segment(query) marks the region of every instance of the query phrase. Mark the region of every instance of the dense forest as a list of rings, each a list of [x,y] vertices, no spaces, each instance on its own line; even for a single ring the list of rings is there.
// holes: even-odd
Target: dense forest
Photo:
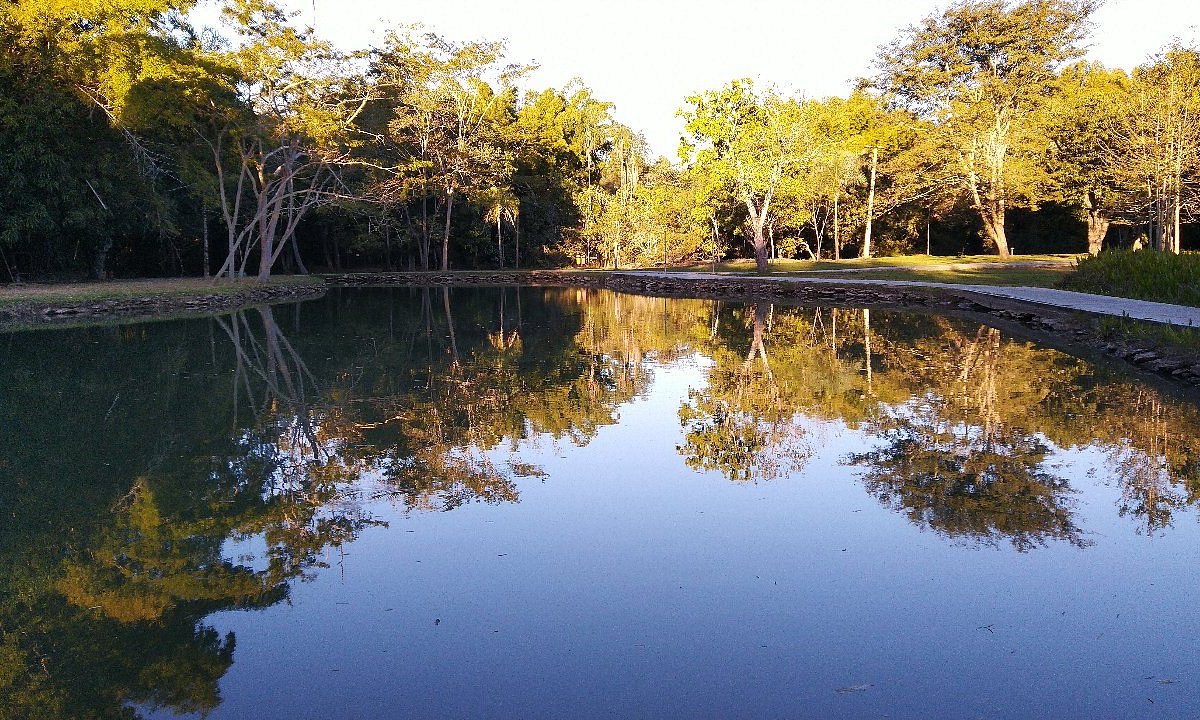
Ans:
[[[652,265],[751,256],[764,268],[769,257],[844,257],[916,252],[1098,252],[1105,243],[1177,252],[1193,243],[1200,202],[1200,51],[1176,43],[1133,70],[1107,68],[1083,59],[1094,0],[963,0],[908,27],[876,52],[874,71],[847,97],[808,99],[740,79],[680,100],[684,128],[677,159],[653,158],[644,140],[580,81],[558,89],[527,88],[531,67],[509,58],[503,42],[450,40],[416,26],[393,28],[375,48],[338,49],[268,0],[224,0],[221,28],[196,27],[190,21],[193,0],[0,0],[0,283],[38,277],[162,275],[249,276],[323,269]]]

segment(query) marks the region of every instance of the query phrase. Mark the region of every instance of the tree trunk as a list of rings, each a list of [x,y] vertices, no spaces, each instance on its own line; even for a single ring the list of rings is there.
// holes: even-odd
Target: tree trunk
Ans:
[[[764,231],[763,223],[754,222],[754,239],[753,244],[755,252],[756,271],[760,273],[766,273],[769,269],[769,246]]]
[[[984,218],[984,224],[988,237],[995,246],[999,257],[1003,259],[1007,259],[1011,258],[1011,254],[1006,236],[1004,224],[1005,212],[1004,207],[998,207],[989,216]]]
[[[274,249],[274,245],[270,234],[263,234],[260,240],[260,258],[259,269],[257,277],[259,281],[264,281],[270,278],[271,269],[273,265]]]
[[[454,191],[452,190],[447,193],[447,198],[445,216],[445,222],[443,235],[441,265],[441,270],[446,272],[449,268],[449,257],[448,257],[451,226],[452,211],[454,203]]]
[[[872,147],[872,161],[870,175],[868,201],[866,213],[866,222],[863,245],[861,253],[861,258],[871,258],[871,250],[873,210],[875,195],[878,153],[878,147]]]
[[[1103,247],[1103,242],[1107,233],[1110,224],[1110,220],[1103,217],[1098,211],[1089,211],[1087,215],[1088,233],[1088,250],[1089,254],[1094,256],[1099,254]]]
[[[209,239],[207,217],[206,213],[202,213],[202,245],[203,277],[208,279],[210,276]]]
[[[429,193],[427,171],[422,169],[421,229],[421,239],[419,247],[421,263],[421,269],[427,271],[430,269],[429,263],[431,250],[430,243],[431,234],[429,218]]]
[[[96,252],[93,262],[92,275],[95,280],[104,280],[106,277],[106,270],[107,258],[113,244],[113,239],[111,234],[106,234],[104,239],[101,243]]]
[[[302,259],[299,249],[298,243],[294,235],[290,241],[293,257],[300,274],[306,275],[310,274],[308,269]]]
[[[1095,193],[1089,190],[1084,194],[1083,201],[1087,226],[1088,248],[1089,254],[1095,256],[1102,250],[1103,242],[1110,224],[1110,220],[1105,215],[1101,208]]]
[[[1171,252],[1178,255],[1181,251],[1181,235],[1182,231],[1181,214],[1182,196],[1181,198],[1182,178],[1178,173],[1174,178],[1175,184],[1173,202],[1173,234],[1171,248]],[[1177,163],[1177,174],[1179,166]]]
[[[498,215],[496,224],[497,238],[498,260],[500,269],[503,269],[504,265],[504,257],[502,241],[501,222],[500,216]]]
[[[841,242],[840,234],[839,209],[840,191],[835,193],[834,202],[834,260],[840,260]]]

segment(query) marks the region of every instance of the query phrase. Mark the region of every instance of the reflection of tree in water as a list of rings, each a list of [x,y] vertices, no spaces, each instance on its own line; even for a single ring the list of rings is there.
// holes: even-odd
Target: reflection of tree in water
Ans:
[[[349,406],[360,447],[370,455],[384,482],[378,494],[399,501],[410,510],[448,510],[473,501],[494,503],[518,501],[517,478],[544,475],[538,467],[521,460],[517,452],[521,442],[537,443],[543,437],[584,445],[591,440],[599,427],[616,422],[616,408],[646,386],[642,383],[629,384],[622,363],[582,344],[577,317],[560,317],[555,295],[502,288],[484,295],[445,289],[420,291],[420,310],[398,329],[398,335],[371,360],[376,372],[366,373],[353,391],[366,398]],[[522,295],[535,295],[535,323],[525,324]],[[400,384],[405,392],[378,392],[375,388]],[[406,353],[408,347],[423,348],[423,360]],[[510,456],[505,463],[494,455],[505,448]],[[430,302],[431,293],[440,294],[440,303]]]
[[[448,292],[424,314],[402,319],[395,337],[362,339],[324,330],[288,338],[270,308],[212,320],[210,342],[198,337],[197,324],[84,331],[93,341],[55,335],[55,352],[39,365],[36,353],[15,353],[20,362],[5,364],[5,415],[25,438],[40,434],[46,443],[32,446],[3,437],[5,483],[0,483],[0,507],[28,510],[0,528],[0,711],[0,718],[133,717],[129,704],[165,707],[180,712],[205,712],[220,704],[217,682],[233,660],[234,641],[203,625],[205,615],[224,609],[266,607],[287,597],[291,582],[326,564],[327,551],[353,539],[372,520],[359,506],[364,474],[379,478],[380,491],[414,509],[449,509],[471,501],[516,501],[515,477],[540,475],[542,471],[515,456],[498,468],[486,451],[542,432],[584,443],[626,398],[602,378],[588,378],[588,366],[607,364],[571,343],[572,324],[560,317],[538,341],[559,338],[546,357],[524,355],[521,322],[503,313],[490,341],[478,332],[488,297],[473,295],[461,326]],[[228,558],[228,541],[255,540],[262,549],[258,558]],[[104,347],[102,364],[76,357],[75,344],[95,354],[94,342]],[[56,432],[75,410],[85,415],[74,432]],[[48,398],[56,404],[29,402],[23,398]],[[126,367],[139,376],[122,380]]]
[[[864,481],[870,493],[919,524],[967,541],[1031,546],[1057,539],[1083,544],[1071,512],[1071,487],[1046,468],[1050,447],[1102,446],[1124,490],[1123,511],[1157,532],[1198,496],[1195,410],[1133,383],[1102,378],[1081,362],[946,319],[852,310],[735,305],[529,288],[501,290],[398,290],[341,294],[286,310],[254,310],[202,323],[139,325],[9,339],[0,368],[0,404],[7,432],[0,441],[0,718],[129,717],[128,703],[202,712],[220,703],[217,682],[233,660],[234,641],[203,625],[204,616],[222,609],[266,607],[287,597],[290,584],[322,565],[329,550],[349,541],[373,521],[362,509],[364,491],[389,498],[411,511],[452,509],[473,502],[509,503],[518,499],[518,478],[545,475],[519,453],[540,442],[586,444],[650,385],[655,365],[701,351],[712,358],[706,389],[692,394],[679,413],[688,439],[680,451],[694,467],[717,469],[739,482],[777,477],[800,467],[812,449],[811,423],[832,420],[877,434],[883,445],[853,459],[866,467]],[[227,557],[229,541],[260,540],[264,550],[254,563]]]
[[[869,469],[865,479],[872,494],[920,524],[972,542],[996,543],[1007,538],[1021,548],[1056,539],[1085,543],[1072,513],[1072,488],[1049,467],[1054,448],[1101,447],[1123,492],[1121,513],[1136,519],[1145,533],[1168,527],[1176,512],[1200,503],[1200,416],[1191,404],[1169,400],[1150,388],[1105,374],[1080,360],[1023,342],[1004,339],[998,330],[942,317],[857,310],[755,306],[744,311],[714,302],[678,334],[713,358],[706,389],[694,391],[679,413],[687,439],[680,451],[694,468],[720,469],[733,479],[760,479],[786,473],[793,440],[805,441],[805,426],[821,420],[836,420],[882,438],[882,446],[848,459]],[[790,432],[771,437],[779,427]]]
[[[358,509],[348,473],[316,435],[304,396],[313,383],[268,309],[262,309],[257,330],[246,312],[219,321],[232,342],[221,350],[233,354],[234,395],[223,395],[215,386],[190,387],[169,357],[195,345],[194,338],[178,337],[166,349],[167,365],[153,369],[164,357],[131,357],[146,375],[140,387],[121,387],[110,404],[87,402],[90,391],[104,397],[115,391],[106,382],[110,369],[82,362],[77,368],[97,367],[75,411],[85,413],[108,406],[98,423],[80,426],[84,436],[34,450],[15,471],[32,493],[51,492],[55,482],[34,459],[78,448],[75,481],[85,493],[58,497],[66,518],[46,514],[28,519],[60,530],[16,529],[35,543],[27,549],[37,574],[1,577],[5,590],[0,619],[0,717],[133,717],[129,703],[205,713],[220,704],[217,682],[233,660],[234,638],[220,636],[201,621],[207,614],[224,609],[266,607],[288,597],[290,582],[320,564],[324,549],[347,542],[372,521]],[[256,536],[265,540],[265,552],[257,568],[225,556],[226,540]],[[254,405],[250,426],[235,422],[232,435],[206,424],[247,401]],[[176,425],[175,415],[199,411],[204,420],[195,430]],[[115,354],[126,352],[122,328],[95,343],[112,343]],[[120,494],[89,493],[86,489],[119,488],[123,478],[133,478]],[[215,341],[211,349],[214,367],[222,365]],[[201,363],[194,357],[182,366],[193,373]],[[61,418],[71,417],[65,406],[54,412]],[[28,496],[18,495],[10,500],[22,506]],[[60,558],[37,557],[48,551]]]
[[[1197,436],[1188,430],[1188,413],[1176,404],[1168,403],[1155,393],[1139,388],[1125,394],[1126,422],[1110,432],[1107,455],[1121,486],[1120,514],[1138,519],[1140,533],[1153,535],[1171,527],[1175,513],[1200,502],[1200,449],[1195,447]]]
[[[914,523],[960,540],[991,545],[1006,540],[1022,550],[1045,544],[1046,540],[1066,540],[1081,547],[1088,544],[1073,518],[1070,483],[1046,470],[1050,448],[1040,435],[1002,415],[1002,388],[1012,389],[1010,374],[1025,371],[1008,360],[998,329],[980,327],[974,336],[951,334],[952,352],[925,365],[924,374],[940,377],[922,395],[898,406],[882,406],[866,428],[883,442],[877,449],[848,457],[850,463],[868,468],[862,478],[865,488],[883,504],[905,514]]]
[[[1006,539],[1019,549],[1029,549],[1051,539],[1065,540],[1080,546],[1088,545],[1074,521],[1070,501],[1071,488],[1066,480],[1044,470],[1049,447],[1033,436],[1005,437],[976,428],[941,425],[927,417],[893,417],[881,433],[883,448],[850,457],[850,463],[869,467],[862,478],[865,488],[883,504],[905,515],[914,523],[960,539],[991,545]]]
[[[728,354],[717,360],[717,365],[710,370],[706,389],[689,391],[689,399],[680,409],[679,416],[685,432],[685,443],[678,448],[688,466],[698,470],[718,470],[734,482],[754,482],[773,479],[799,470],[812,454],[806,430],[799,422],[794,408],[786,401],[772,370],[766,345],[766,338],[771,317],[771,306],[760,303],[749,308],[751,337],[745,359],[735,366],[728,362]]]

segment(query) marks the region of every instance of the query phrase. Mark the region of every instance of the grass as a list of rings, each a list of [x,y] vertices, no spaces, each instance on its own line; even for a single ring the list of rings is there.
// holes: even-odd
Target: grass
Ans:
[[[116,300],[128,300],[154,298],[179,298],[221,296],[234,296],[265,285],[255,279],[217,280],[198,278],[162,278],[79,283],[30,283],[0,286],[0,309],[10,310],[25,307],[68,306]],[[264,284],[272,286],[296,286],[321,285],[322,279],[311,276],[278,276]]]
[[[1040,266],[1031,267],[996,265],[992,267],[977,267],[957,268],[951,267],[903,268],[879,270],[866,273],[841,272],[821,273],[820,278],[891,280],[999,286],[1017,286],[1053,288],[1071,272],[1071,267],[1064,263],[1060,267]]]
[[[1140,321],[1125,317],[1101,317],[1098,321],[1098,331],[1101,337],[1108,340],[1119,340],[1132,343],[1145,343],[1159,349],[1181,350],[1200,357],[1200,328],[1195,328]]]
[[[1058,287],[1077,291],[1200,307],[1200,253],[1186,253],[1178,255],[1151,250],[1129,251],[1106,251],[1094,257],[1086,257],[1079,261],[1074,272],[1064,278]]]
[[[889,257],[877,257],[865,259],[855,258],[839,260],[796,260],[792,259],[774,260],[770,262],[770,272],[775,273],[833,272],[840,271],[871,270],[869,277],[875,277],[885,271],[874,268],[946,268],[959,265],[992,264],[1017,265],[1034,262],[1062,264],[1066,269],[1082,256],[1074,254],[1047,254],[1043,255],[1023,255],[1004,260],[995,255],[941,256],[916,255]],[[718,263],[717,272],[752,274],[756,272],[754,261],[749,259],[740,259]],[[673,269],[695,271],[711,271],[712,264],[699,264]]]

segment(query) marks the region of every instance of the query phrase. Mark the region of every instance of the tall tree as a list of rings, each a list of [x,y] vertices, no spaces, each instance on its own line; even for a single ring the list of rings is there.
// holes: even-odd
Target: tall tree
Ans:
[[[1118,130],[1129,99],[1129,78],[1124,72],[1085,62],[1064,69],[1060,76],[1058,88],[1047,112],[1047,134],[1051,142],[1047,158],[1055,198],[1080,209],[1087,226],[1088,253],[1095,255],[1101,251],[1110,223],[1131,198],[1131,189],[1118,165],[1111,161],[1112,149],[1119,143],[1121,135]]]
[[[897,40],[881,49],[877,62],[880,72],[877,82],[893,101],[932,121],[947,162],[956,166],[960,187],[967,193],[982,222],[987,237],[1002,258],[1011,255],[1005,229],[1006,212],[1011,206],[1034,196],[1039,174],[1038,160],[1044,141],[1034,121],[1047,96],[1053,89],[1059,66],[1082,55],[1081,43],[1086,34],[1088,17],[1099,4],[1094,0],[961,0],[939,15],[928,16],[920,25],[907,28]]]
[[[1174,45],[1150,63],[1134,71],[1130,105],[1117,124],[1110,160],[1114,171],[1142,192],[1154,247],[1177,254],[1181,249],[1182,222],[1190,215],[1200,211],[1200,190],[1197,186],[1200,175],[1200,54],[1197,50]]]
[[[818,143],[813,131],[813,118],[799,102],[770,93],[760,97],[749,80],[736,80],[720,90],[705,92],[687,99],[688,107],[681,111],[689,138],[685,138],[680,147],[681,157],[725,185],[745,208],[758,272],[767,272],[769,248],[767,232],[774,211],[773,204],[785,184],[801,175],[800,168],[815,163],[818,156]]]
[[[253,248],[257,250],[259,279],[266,279],[282,254],[290,248],[300,260],[294,241],[297,227],[309,211],[341,194],[340,169],[351,161],[354,121],[371,97],[350,66],[352,59],[315,37],[310,29],[294,28],[288,14],[268,0],[233,0],[225,9],[225,16],[243,41],[231,55],[238,69],[245,110],[224,117],[209,142],[218,184],[221,213],[227,229],[228,255],[218,275],[243,276]]]

